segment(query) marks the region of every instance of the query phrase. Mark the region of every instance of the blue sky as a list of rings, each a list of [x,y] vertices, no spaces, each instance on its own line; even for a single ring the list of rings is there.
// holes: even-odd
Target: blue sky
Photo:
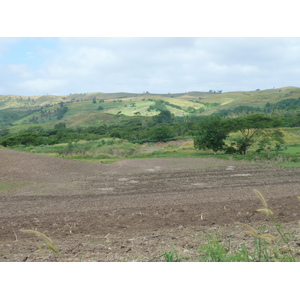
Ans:
[[[240,37],[224,38],[163,37],[119,38],[115,37],[93,38],[57,38],[51,37],[39,38],[35,37],[9,38],[0,38],[0,94],[15,94],[32,96],[44,94],[67,95],[71,93],[100,92],[134,92],[171,93],[214,90],[231,91],[277,88],[287,86],[299,86],[300,70],[300,38],[262,38]]]
[[[248,37],[243,38],[237,37],[226,38],[222,37],[209,38],[179,37],[111,37],[96,38],[30,37],[12,38],[0,38],[0,94],[15,94],[32,96],[43,94],[66,95],[73,93],[98,92],[139,92],[148,91],[154,93],[175,93],[179,92],[217,90],[230,91],[277,88],[287,86],[299,86],[300,70],[300,38]]]
[[[110,1],[105,4],[97,5],[92,1],[86,0],[85,7],[76,2],[70,4],[54,0],[47,7],[36,0],[21,1],[11,0],[5,4],[5,13],[0,20],[0,94],[15,94],[29,96],[48,94],[65,95],[72,93],[101,92],[134,92],[171,93],[214,90],[231,91],[277,88],[287,86],[299,86],[300,70],[300,39],[297,35],[297,10],[293,9],[294,1],[286,0],[285,6],[275,3],[270,4],[254,0],[246,7],[236,0],[220,1],[213,0],[199,6],[199,2],[192,0],[186,0],[184,6],[178,2],[152,0],[150,5],[142,4],[138,1]],[[11,21],[11,13],[14,13],[14,22]]]

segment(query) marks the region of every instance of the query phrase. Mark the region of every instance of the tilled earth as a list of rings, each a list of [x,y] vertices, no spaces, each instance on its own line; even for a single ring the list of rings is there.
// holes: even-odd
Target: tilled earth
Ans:
[[[253,190],[257,189],[265,196],[279,223],[293,231],[295,236],[300,238],[300,228],[298,234],[298,220],[300,220],[300,204],[296,197],[300,195],[300,169],[279,167],[263,164],[205,158],[147,159],[126,160],[107,165],[98,165],[0,149],[0,261],[58,261],[59,257],[42,244],[41,239],[35,235],[21,232],[22,228],[40,231],[51,238],[60,252],[60,259],[64,261],[147,261],[173,249],[197,262],[198,248],[205,239],[205,232],[217,232],[226,238],[230,236],[234,244],[239,245],[247,240],[243,226],[234,223],[242,222],[255,227],[265,224],[265,215],[255,211],[263,206]]]

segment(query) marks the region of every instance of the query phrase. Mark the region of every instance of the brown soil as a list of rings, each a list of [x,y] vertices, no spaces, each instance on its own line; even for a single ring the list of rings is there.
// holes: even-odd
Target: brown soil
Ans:
[[[23,229],[35,229],[52,238],[59,250],[64,261],[146,261],[159,255],[165,250],[175,249],[197,260],[197,250],[205,236],[205,231],[216,231],[225,236],[231,235],[235,244],[243,243],[247,238],[243,231],[243,227],[233,222],[241,222],[255,226],[264,225],[265,216],[255,211],[262,206],[252,189],[258,189],[268,201],[270,207],[275,213],[278,221],[286,227],[297,230],[300,217],[299,203],[296,197],[300,195],[300,169],[279,167],[261,164],[205,158],[152,159],[126,160],[107,165],[98,165],[0,149],[0,261],[58,261],[57,255],[43,247],[43,251],[38,249],[36,242],[42,244],[38,237],[19,231]]]

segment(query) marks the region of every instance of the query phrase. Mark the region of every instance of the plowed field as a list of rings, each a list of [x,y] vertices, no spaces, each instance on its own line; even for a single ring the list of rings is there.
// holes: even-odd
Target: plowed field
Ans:
[[[279,221],[292,230],[296,230],[300,219],[300,207],[297,198],[300,194],[300,169],[279,167],[263,164],[223,160],[210,158],[144,159],[126,160],[107,165],[98,165],[0,149],[0,261],[58,261],[57,255],[44,247],[38,237],[19,231],[23,229],[32,229],[44,233],[54,241],[64,261],[146,261],[161,254],[165,250],[177,249],[181,253],[197,259],[197,250],[203,240],[205,231],[216,231],[226,236],[230,234],[234,243],[239,244],[247,239],[241,226],[234,224],[239,221],[255,226],[263,225],[266,216],[255,211],[262,206],[252,189],[257,189],[264,195]],[[37,242],[42,248],[37,247]]]

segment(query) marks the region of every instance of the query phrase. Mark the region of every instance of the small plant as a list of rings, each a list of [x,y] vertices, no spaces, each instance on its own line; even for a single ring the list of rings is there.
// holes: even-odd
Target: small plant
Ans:
[[[269,259],[273,258],[273,261],[297,261],[290,246],[290,244],[286,234],[281,227],[281,224],[276,221],[273,211],[269,208],[266,200],[263,196],[258,190],[254,190],[255,193],[261,201],[263,208],[256,210],[259,212],[265,213],[267,215],[267,219],[275,228],[278,235],[277,236],[269,234],[259,232],[252,227],[246,224],[237,222],[236,224],[239,224],[249,229],[244,232],[251,235],[255,238],[254,239],[256,246],[256,250],[258,257],[258,261],[264,260],[265,261],[269,261]],[[266,227],[262,227],[259,229],[266,229]],[[298,199],[300,200],[299,196]]]
[[[221,243],[221,241],[220,237],[216,236],[216,237],[206,233],[208,235],[207,239],[207,243],[201,246],[200,247],[198,251],[201,256],[200,261],[203,262],[221,262],[230,261],[230,242],[227,246]]]
[[[164,251],[164,253],[160,255],[149,260],[149,262],[152,262],[159,259],[163,257],[166,263],[167,262],[182,262],[184,257],[183,257],[180,255],[178,253],[174,248],[172,251]]]
[[[163,255],[163,258],[164,256],[166,262],[182,262],[183,257],[178,254],[177,251],[173,250],[174,251],[168,251],[170,252],[165,251]]]
[[[55,245],[54,243],[49,237],[42,233],[38,231],[34,230],[30,230],[22,229],[21,232],[26,233],[32,234],[39,237],[42,241],[46,247],[46,248],[51,250],[52,251],[56,254],[57,254],[60,260],[61,260],[61,255],[58,249]],[[42,248],[40,244],[36,242],[36,244],[39,250],[42,251]]]
[[[232,248],[231,243],[231,238],[229,237],[226,243],[222,243],[222,240],[220,236],[214,236],[207,233],[207,243],[203,245],[198,249],[200,256],[199,262],[245,262],[250,261],[249,249],[244,245],[241,246],[241,249],[236,249]]]

